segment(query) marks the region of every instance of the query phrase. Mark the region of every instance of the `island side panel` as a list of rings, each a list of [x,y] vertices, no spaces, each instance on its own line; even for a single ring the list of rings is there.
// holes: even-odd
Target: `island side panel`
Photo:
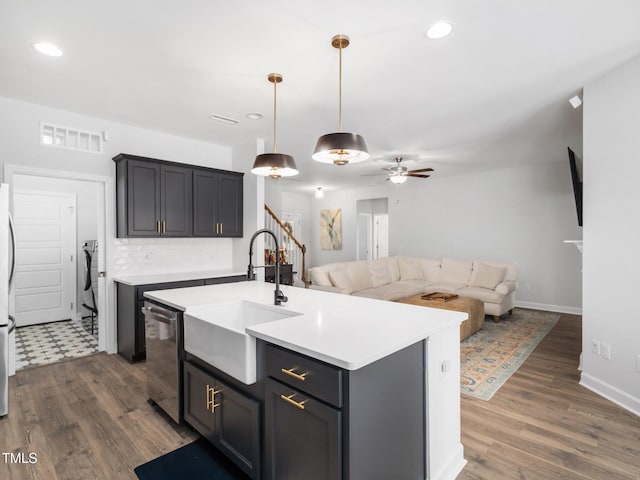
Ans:
[[[372,480],[404,479],[409,480],[424,480],[426,459],[425,434],[425,342],[421,341],[357,370],[348,372],[345,403],[347,407],[345,449],[345,478],[351,480],[367,479]]]
[[[456,322],[453,326],[428,338],[425,349],[427,410],[426,430],[427,434],[427,478],[431,480],[454,480],[466,463],[463,456],[463,448],[460,435],[461,428],[460,417],[460,350],[459,327]]]

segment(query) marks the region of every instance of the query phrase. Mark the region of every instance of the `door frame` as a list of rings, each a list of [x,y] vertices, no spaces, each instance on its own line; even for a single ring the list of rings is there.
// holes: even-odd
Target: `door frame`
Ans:
[[[115,237],[115,198],[114,194],[115,190],[114,179],[110,177],[97,175],[81,172],[64,171],[10,164],[4,164],[4,182],[10,185],[13,194],[13,175],[23,175],[92,182],[97,184],[99,189],[98,200],[98,216],[97,220],[98,232],[97,238],[105,257],[99,256],[99,271],[105,272],[104,283],[104,315],[99,315],[98,320],[99,339],[98,344],[99,350],[112,354],[117,352],[116,321],[115,315],[116,307],[115,283],[111,275],[112,259],[112,244]],[[12,195],[10,195],[10,211],[13,211]],[[102,268],[100,268],[100,261],[103,257]]]

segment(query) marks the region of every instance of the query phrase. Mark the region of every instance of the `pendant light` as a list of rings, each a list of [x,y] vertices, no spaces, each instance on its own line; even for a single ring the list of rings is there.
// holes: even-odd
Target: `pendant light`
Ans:
[[[342,50],[348,46],[350,42],[349,38],[345,35],[335,35],[332,39],[331,43],[333,47],[339,49],[340,55],[339,86],[339,132],[323,135],[318,140],[312,158],[317,161],[325,163],[333,163],[337,165],[345,165],[348,163],[355,163],[367,160],[369,156],[364,139],[361,135],[342,131]]]
[[[276,86],[283,81],[282,75],[278,73],[270,73],[267,77],[268,81],[274,84],[274,106],[273,145],[273,153],[264,153],[256,156],[251,173],[262,176],[268,176],[275,179],[282,177],[293,176],[299,174],[294,159],[291,155],[281,153],[277,153],[276,134]]]

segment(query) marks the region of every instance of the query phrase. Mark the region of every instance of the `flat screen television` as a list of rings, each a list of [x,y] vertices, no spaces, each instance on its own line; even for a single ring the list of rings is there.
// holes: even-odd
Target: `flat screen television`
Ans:
[[[577,164],[578,157],[574,153],[571,148],[568,148],[569,161],[574,195],[579,226],[583,226],[583,216],[582,212],[583,194],[583,183],[580,178],[580,175]]]

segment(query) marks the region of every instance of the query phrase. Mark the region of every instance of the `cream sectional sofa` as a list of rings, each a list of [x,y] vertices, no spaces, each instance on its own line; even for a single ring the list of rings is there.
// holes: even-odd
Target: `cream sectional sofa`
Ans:
[[[485,313],[494,316],[494,321],[499,321],[501,315],[511,312],[514,307],[517,269],[517,264],[484,260],[436,259],[396,256],[368,261],[356,261],[329,264],[309,269],[312,285],[308,288],[385,300],[394,301],[422,293],[447,292],[484,301]]]

